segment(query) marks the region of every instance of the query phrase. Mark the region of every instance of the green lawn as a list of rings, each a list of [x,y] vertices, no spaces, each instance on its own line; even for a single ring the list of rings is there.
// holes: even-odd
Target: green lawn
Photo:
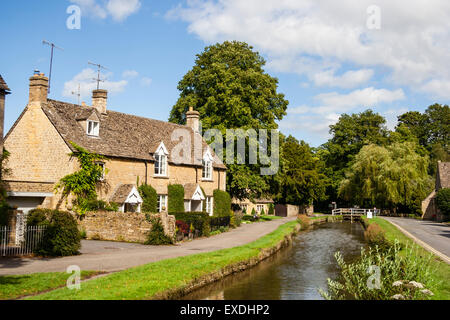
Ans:
[[[81,289],[77,291],[72,291],[65,288],[58,289],[38,296],[29,297],[35,299],[57,300],[61,299],[70,300],[102,300],[137,299],[152,299],[156,295],[173,289],[182,288],[194,280],[220,270],[229,265],[245,261],[258,255],[262,249],[274,246],[286,236],[294,231],[297,221],[291,221],[281,226],[273,232],[253,242],[243,246],[206,253],[164,260],[149,264],[129,269],[83,283]]]
[[[15,299],[25,296],[30,295],[65,286],[66,282],[70,275],[66,273],[37,273],[28,275],[10,276],[0,276],[0,300]],[[97,274],[99,272],[84,271],[81,274],[82,280]]]
[[[433,298],[439,300],[450,300],[450,266],[437,257],[432,261],[434,269],[435,267],[435,271],[433,274],[435,280],[439,283],[435,290],[433,291],[435,295]],[[378,217],[371,219],[365,219],[366,222],[370,224],[372,223],[376,223],[386,232],[386,236],[388,240],[394,241],[396,239],[402,243],[411,245],[416,243],[405,235],[398,229],[388,221]],[[421,247],[420,248],[417,253],[423,255],[427,255],[430,253]]]
[[[261,217],[260,215],[260,220],[267,221],[275,220],[279,219],[283,218],[282,217],[271,215],[262,215]]]

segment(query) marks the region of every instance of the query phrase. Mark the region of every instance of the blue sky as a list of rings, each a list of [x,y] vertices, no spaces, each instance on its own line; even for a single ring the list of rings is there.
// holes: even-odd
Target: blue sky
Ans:
[[[116,0],[60,0],[24,1],[3,2],[0,14],[0,27],[3,32],[3,44],[0,53],[0,73],[7,82],[13,94],[7,97],[5,127],[7,131],[25,107],[28,97],[28,79],[36,68],[48,74],[50,48],[42,45],[42,39],[50,40],[65,49],[55,51],[51,98],[76,103],[77,97],[71,94],[81,84],[83,100],[90,104],[90,91],[93,87],[94,69],[86,62],[91,61],[107,66],[105,87],[110,91],[108,104],[110,109],[166,121],[178,97],[177,83],[194,64],[195,57],[206,45],[226,40],[242,40],[252,45],[267,59],[266,71],[279,79],[279,89],[290,102],[287,116],[280,123],[280,130],[317,146],[326,141],[328,126],[336,121],[341,113],[359,112],[369,107],[385,116],[390,127],[394,126],[397,115],[409,110],[423,111],[427,106],[435,102],[448,104],[450,99],[450,35],[450,6],[447,1],[378,1],[379,14],[370,9],[371,1],[340,1],[324,0],[319,4],[311,0],[247,0],[190,1]],[[66,27],[67,9],[71,5],[78,5],[81,10],[81,30],[70,30]],[[380,22],[379,29],[368,28],[367,19]]]

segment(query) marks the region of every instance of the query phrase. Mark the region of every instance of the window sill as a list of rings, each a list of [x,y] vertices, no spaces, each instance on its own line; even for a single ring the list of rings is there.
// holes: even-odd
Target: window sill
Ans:
[[[169,179],[169,176],[161,175],[154,175],[153,178],[158,179]]]
[[[201,181],[204,182],[214,182],[214,180],[212,179],[208,179],[202,178]]]

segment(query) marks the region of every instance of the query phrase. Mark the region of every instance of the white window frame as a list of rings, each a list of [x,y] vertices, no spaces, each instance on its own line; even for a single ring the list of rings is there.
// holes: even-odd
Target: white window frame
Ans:
[[[265,211],[265,206],[260,204],[259,203],[256,207],[256,209],[257,213],[261,213],[264,208]]]
[[[155,160],[154,167],[154,176],[159,177],[167,177],[168,175],[168,153],[166,148],[163,142],[161,142],[160,146],[159,146],[154,155]]]
[[[104,162],[96,162],[96,164],[100,166],[101,168],[102,166],[102,175],[100,179],[99,180],[99,181],[103,181],[106,180],[106,166]]]
[[[167,212],[167,208],[168,196],[166,195],[158,195],[158,209],[157,207],[158,213],[163,212],[163,207],[165,208],[164,212]]]
[[[98,121],[91,120],[87,120],[86,131],[87,135],[92,136],[99,136],[99,132],[100,124]]]
[[[205,154],[202,161],[202,180],[208,181],[212,181],[213,179],[213,158],[209,150],[210,149],[208,149]]]
[[[206,197],[205,202],[205,210],[211,217],[213,214],[213,197]]]

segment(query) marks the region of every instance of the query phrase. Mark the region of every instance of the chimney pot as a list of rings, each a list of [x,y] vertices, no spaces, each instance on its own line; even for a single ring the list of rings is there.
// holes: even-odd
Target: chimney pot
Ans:
[[[42,73],[39,74],[35,73],[29,80],[29,104],[34,105],[40,105],[47,102],[48,90],[49,81],[47,77]]]
[[[102,114],[106,114],[107,108],[107,90],[99,89],[93,91],[92,104],[93,107],[97,109],[98,112]]]
[[[192,128],[194,132],[198,133],[199,131],[200,112],[194,110],[192,106],[191,106],[186,114],[186,125]]]

